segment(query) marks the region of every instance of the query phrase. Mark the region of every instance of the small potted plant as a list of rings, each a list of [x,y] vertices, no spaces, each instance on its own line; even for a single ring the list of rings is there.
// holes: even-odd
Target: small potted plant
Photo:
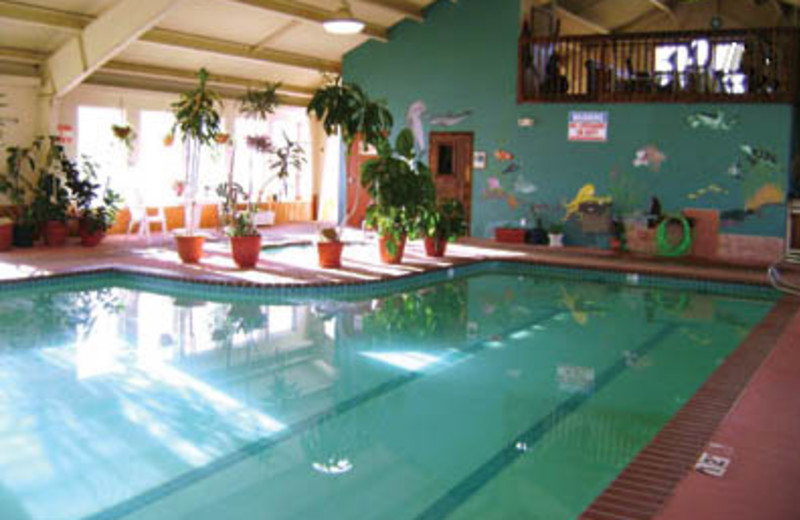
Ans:
[[[323,228],[318,235],[317,247],[320,267],[325,268],[341,268],[341,257],[344,245],[340,239],[339,235],[335,228]]]
[[[420,231],[423,236],[426,254],[430,257],[441,257],[445,255],[447,243],[454,241],[458,238],[466,235],[465,209],[459,200],[448,199],[437,207],[429,207],[422,211],[420,218],[421,227]]]
[[[561,222],[555,222],[549,226],[548,232],[549,244],[550,247],[563,247],[563,240],[564,224]]]
[[[12,248],[13,240],[13,235],[14,221],[7,217],[0,217],[0,252],[9,250]]]
[[[27,202],[35,190],[35,185],[30,179],[38,173],[36,165],[36,147],[26,148],[14,146],[6,149],[6,173],[0,173],[0,193],[6,196],[15,208],[17,212],[17,217],[13,225],[12,234],[12,242],[15,247],[32,247],[36,236],[36,225],[33,213]]]
[[[114,137],[120,141],[130,153],[133,149],[133,145],[136,138],[136,134],[132,126],[128,124],[119,125],[115,124],[111,127]]]
[[[260,255],[262,238],[254,222],[254,207],[248,203],[247,209],[235,212],[231,218],[231,222],[226,228],[226,233],[230,238],[233,260],[241,269],[249,269],[254,267],[257,263]]]
[[[216,136],[221,130],[221,117],[218,110],[222,105],[220,95],[207,87],[208,73],[204,68],[198,72],[198,85],[193,89],[182,94],[179,100],[172,105],[175,121],[172,132],[180,131],[186,151],[185,186],[185,230],[181,233],[176,233],[175,237],[179,256],[184,263],[196,263],[201,259],[205,236],[195,232],[197,224],[195,213],[202,147],[214,145]]]
[[[70,202],[69,193],[59,168],[49,168],[41,172],[37,185],[32,206],[36,221],[41,227],[46,245],[52,247],[59,247],[64,245],[69,235],[69,231],[67,223]]]

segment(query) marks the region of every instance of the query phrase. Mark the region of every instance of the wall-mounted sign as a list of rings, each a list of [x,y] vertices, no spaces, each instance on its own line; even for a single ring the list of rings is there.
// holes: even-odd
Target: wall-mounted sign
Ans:
[[[568,141],[600,142],[606,142],[608,135],[608,112],[597,112],[569,111],[568,137]]]
[[[66,145],[72,144],[74,140],[74,126],[67,124],[58,124],[57,127],[58,138],[60,143]]]

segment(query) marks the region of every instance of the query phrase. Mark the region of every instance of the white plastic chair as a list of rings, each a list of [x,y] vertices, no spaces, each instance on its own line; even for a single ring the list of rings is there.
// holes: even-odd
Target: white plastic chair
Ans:
[[[137,224],[139,225],[138,236],[146,236],[149,242],[150,236],[150,228],[152,223],[158,224],[162,233],[166,233],[167,227],[165,214],[163,206],[159,205],[154,207],[156,213],[152,214],[148,213],[148,208],[145,204],[138,190],[134,195],[132,204],[129,209],[131,214],[131,218],[128,227],[127,234],[130,235]]]

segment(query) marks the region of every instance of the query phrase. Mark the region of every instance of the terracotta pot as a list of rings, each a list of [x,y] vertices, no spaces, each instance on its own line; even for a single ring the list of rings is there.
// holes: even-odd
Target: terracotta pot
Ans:
[[[71,237],[80,236],[81,228],[82,224],[80,219],[76,218],[68,218],[67,222],[68,230],[68,235]]]
[[[99,230],[90,231],[88,225],[82,221],[80,221],[78,229],[78,234],[80,237],[80,242],[83,247],[96,247],[102,242],[106,235],[105,231]]]
[[[445,255],[447,244],[447,239],[444,237],[425,237],[424,242],[425,250],[427,256],[432,257],[442,257]]]
[[[253,236],[230,237],[233,258],[235,263],[242,269],[247,269],[252,268],[257,264],[261,250],[262,237],[259,235]]]
[[[388,264],[398,264],[402,262],[403,255],[406,242],[406,235],[402,235],[396,248],[396,252],[393,256],[386,247],[388,241],[387,237],[381,236],[379,240],[379,247],[381,262]]]
[[[340,242],[318,242],[317,247],[320,267],[325,268],[341,268],[341,259],[344,243]]]
[[[11,223],[0,225],[0,252],[9,250],[12,248],[13,240],[13,235],[14,225]]]
[[[202,256],[203,251],[204,237],[196,235],[175,235],[176,244],[178,253],[183,263],[191,264],[198,263]]]
[[[65,222],[57,221],[47,221],[44,227],[44,236],[45,244],[50,247],[62,247],[66,242],[69,232],[68,226]]]
[[[36,226],[32,224],[17,224],[13,226],[13,245],[16,247],[25,248],[29,248],[33,246],[36,236]]]

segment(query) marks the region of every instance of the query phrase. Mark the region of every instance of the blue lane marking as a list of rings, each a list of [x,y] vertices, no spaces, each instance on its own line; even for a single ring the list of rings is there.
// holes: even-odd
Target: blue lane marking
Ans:
[[[231,453],[218,459],[207,465],[187,472],[167,482],[108,508],[86,517],[85,520],[106,520],[119,519],[142,509],[198,482],[291,439],[305,432],[371,401],[381,397],[427,375],[425,372],[410,372],[393,378],[363,393],[341,402],[330,408],[313,415],[290,426],[274,436],[250,443]],[[514,332],[545,322],[567,311],[559,309],[553,309],[541,316],[521,326],[517,325],[504,331],[500,335],[504,337]],[[487,338],[482,338],[460,349],[462,353],[473,355],[487,349]]]
[[[531,447],[557,425],[586,402],[596,393],[609,384],[627,369],[626,359],[622,358],[613,365],[601,373],[597,379],[593,391],[589,393],[576,394],[561,403],[550,412],[509,443],[464,479],[449,490],[418,515],[414,520],[442,520],[450,515],[525,453],[516,447],[521,443]],[[665,325],[652,337],[635,349],[636,354],[643,355],[650,351],[677,330],[674,325]]]

